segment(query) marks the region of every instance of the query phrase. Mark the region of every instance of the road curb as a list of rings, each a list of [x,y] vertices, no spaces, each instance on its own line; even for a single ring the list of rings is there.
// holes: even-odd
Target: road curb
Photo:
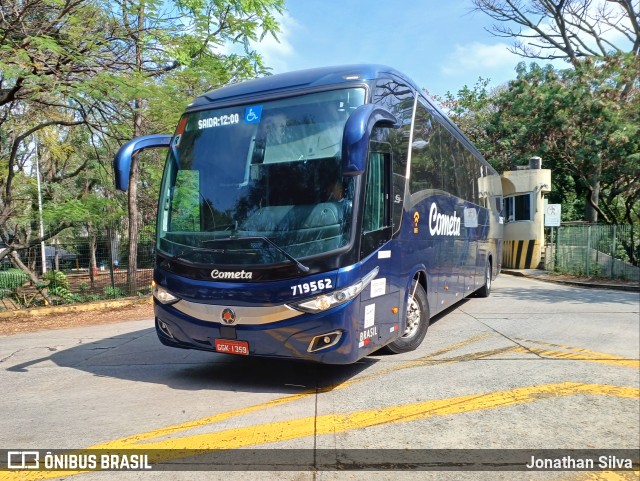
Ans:
[[[18,317],[33,317],[45,315],[53,315],[70,313],[75,312],[84,312],[96,310],[116,308],[126,307],[136,305],[140,305],[152,302],[152,298],[149,294],[148,296],[140,297],[125,298],[106,301],[99,301],[87,303],[70,305],[43,307],[21,310],[16,310],[4,312],[0,312],[0,320],[5,319],[10,319]]]
[[[502,269],[500,274],[513,275],[511,276],[522,277],[552,283],[585,288],[594,288],[623,291],[632,292],[640,292],[640,286],[616,284],[609,284],[593,283],[581,281],[576,281],[552,278],[554,276],[540,275],[527,275],[527,274],[517,270]]]

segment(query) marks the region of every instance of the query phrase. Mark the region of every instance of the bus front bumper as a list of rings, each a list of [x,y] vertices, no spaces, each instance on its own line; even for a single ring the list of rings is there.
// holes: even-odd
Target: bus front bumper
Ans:
[[[157,335],[163,344],[172,347],[216,352],[216,341],[237,341],[244,346],[248,346],[248,355],[265,357],[289,359],[300,359],[329,364],[351,364],[370,352],[374,351],[377,347],[364,350],[358,347],[358,341],[352,337],[357,331],[357,311],[358,302],[350,302],[320,314],[302,314],[293,318],[273,323],[247,325],[243,324],[229,325],[203,320],[189,316],[174,307],[154,301],[155,324]]]

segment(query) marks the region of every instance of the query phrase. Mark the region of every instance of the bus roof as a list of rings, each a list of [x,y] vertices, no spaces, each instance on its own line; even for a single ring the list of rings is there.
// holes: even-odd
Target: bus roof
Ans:
[[[391,67],[373,64],[359,64],[316,68],[290,72],[262,77],[226,86],[209,92],[197,98],[189,107],[196,108],[215,103],[225,103],[248,97],[268,95],[291,90],[328,86],[353,81],[371,80],[391,75],[401,78],[415,89],[420,90],[409,78]]]
[[[462,132],[414,81],[394,68],[385,65],[375,64],[355,64],[351,65],[330,66],[282,73],[253,79],[228,85],[208,92],[196,98],[187,108],[187,112],[216,107],[220,107],[242,103],[247,103],[294,92],[340,84],[356,83],[394,76],[413,88],[418,95],[422,96],[450,127],[456,134],[489,168],[494,170],[482,155]]]

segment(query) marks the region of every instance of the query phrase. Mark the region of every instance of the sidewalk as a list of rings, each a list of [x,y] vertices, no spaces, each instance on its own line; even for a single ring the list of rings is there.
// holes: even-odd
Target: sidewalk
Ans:
[[[503,268],[500,273],[504,274],[535,279],[543,281],[588,288],[599,288],[619,290],[635,292],[640,292],[640,283],[632,281],[617,279],[586,277],[582,277],[566,274],[555,273],[539,269],[507,269]]]

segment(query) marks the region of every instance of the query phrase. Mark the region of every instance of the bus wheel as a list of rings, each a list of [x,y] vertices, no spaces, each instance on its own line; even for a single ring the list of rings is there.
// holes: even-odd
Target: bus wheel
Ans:
[[[413,351],[420,345],[426,335],[429,324],[430,318],[429,308],[426,294],[422,286],[414,280],[412,284],[412,288],[413,295],[409,294],[407,305],[406,327],[404,332],[400,338],[385,347],[393,353],[401,353]]]
[[[491,262],[492,261],[488,260],[485,267],[484,280],[484,285],[479,289],[478,289],[476,293],[478,297],[489,297],[491,290],[492,279],[491,276]]]

